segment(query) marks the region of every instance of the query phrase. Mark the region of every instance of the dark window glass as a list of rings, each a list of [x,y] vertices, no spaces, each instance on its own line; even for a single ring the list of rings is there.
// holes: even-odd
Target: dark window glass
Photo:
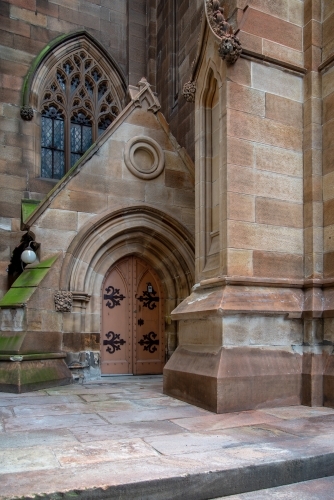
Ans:
[[[71,167],[74,165],[91,145],[92,143],[92,124],[90,118],[83,113],[79,113],[71,118]]]
[[[113,121],[112,117],[108,116],[106,116],[101,119],[100,120],[98,124],[98,136],[100,136],[109,126],[112,122]]]
[[[46,84],[41,93],[43,97],[41,105],[42,113],[42,123],[41,140],[42,144],[41,157],[41,177],[59,179],[74,165],[91,145],[113,121],[119,113],[119,106],[112,91],[111,79],[85,49],[80,49],[67,55],[55,65]]]
[[[64,133],[64,120],[61,111],[54,107],[53,105],[42,111],[42,140],[41,163],[41,177],[59,179],[64,175],[65,171]]]

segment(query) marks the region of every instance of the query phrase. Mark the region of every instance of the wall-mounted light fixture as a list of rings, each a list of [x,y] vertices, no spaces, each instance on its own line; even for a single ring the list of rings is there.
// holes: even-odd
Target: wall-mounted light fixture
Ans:
[[[30,246],[32,242],[30,242],[27,248],[22,252],[21,257],[22,262],[26,264],[30,264],[34,262],[35,261],[37,257],[36,254]]]

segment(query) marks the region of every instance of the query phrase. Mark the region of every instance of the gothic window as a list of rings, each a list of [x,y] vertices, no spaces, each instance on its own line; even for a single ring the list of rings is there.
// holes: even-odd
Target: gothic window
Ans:
[[[41,108],[41,177],[60,179],[80,158],[115,119],[119,113],[119,101],[113,94],[113,87],[108,77],[92,55],[84,49],[80,49],[64,56],[52,70],[42,93]]]

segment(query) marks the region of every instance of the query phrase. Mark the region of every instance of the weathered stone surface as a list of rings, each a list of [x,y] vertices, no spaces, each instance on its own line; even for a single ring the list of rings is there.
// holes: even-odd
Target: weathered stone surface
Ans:
[[[112,380],[102,379],[90,384],[71,386],[17,396],[5,396],[0,399],[23,401],[21,407],[29,410],[24,418],[28,432],[13,423],[21,424],[23,420],[14,413],[4,418],[5,432],[1,432],[0,454],[4,464],[1,475],[1,496],[7,499],[41,494],[50,499],[56,495],[79,495],[83,498],[105,498],[119,494],[129,498],[143,497],[154,500],[158,497],[167,500],[173,490],[173,498],[190,500],[217,497],[222,494],[238,493],[241,498],[257,498],[259,488],[266,488],[330,474],[333,457],[333,410],[328,408],[284,407],[217,415],[198,409],[187,417],[180,406],[170,407],[165,419],[156,421],[148,420],[146,411],[136,423],[121,420],[128,412],[121,409],[115,413],[119,423],[106,424],[97,414],[67,413],[46,417],[49,425],[45,427],[46,420],[34,416],[33,408],[37,399],[41,401],[40,408],[54,407],[44,402],[61,396],[48,396],[47,393],[62,393],[69,406],[78,409],[76,392],[80,391],[90,398],[126,393],[131,402],[138,401],[138,394],[151,392],[153,399],[170,400],[162,396],[162,377],[121,377]],[[292,487],[293,497],[308,491],[302,483],[297,486],[284,486],[282,492]],[[323,488],[317,487],[308,498],[324,500]],[[271,499],[271,489],[264,494]],[[275,488],[275,498],[281,488]],[[97,478],[96,467],[100,470]],[[242,493],[257,490],[252,493]]]

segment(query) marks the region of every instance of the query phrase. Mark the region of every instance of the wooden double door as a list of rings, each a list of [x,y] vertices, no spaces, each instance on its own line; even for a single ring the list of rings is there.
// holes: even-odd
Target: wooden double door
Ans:
[[[164,362],[164,332],[163,309],[164,304],[161,283],[155,271],[144,261],[134,256],[130,256],[115,264],[105,279],[102,289],[101,367],[101,375],[124,374],[158,374],[162,373]]]

